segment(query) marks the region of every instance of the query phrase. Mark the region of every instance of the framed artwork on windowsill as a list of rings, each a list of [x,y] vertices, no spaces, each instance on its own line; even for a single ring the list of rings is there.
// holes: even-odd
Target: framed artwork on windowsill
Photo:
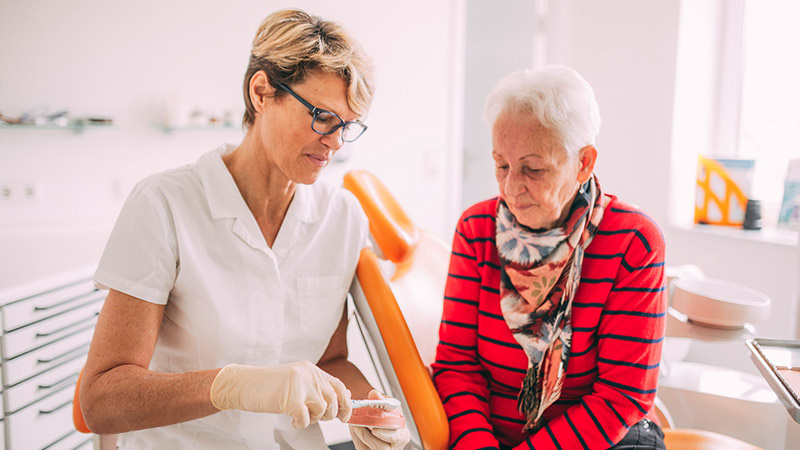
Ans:
[[[783,229],[796,230],[800,229],[800,159],[793,159],[789,161],[786,179],[784,185],[784,191],[778,219],[778,227]]]

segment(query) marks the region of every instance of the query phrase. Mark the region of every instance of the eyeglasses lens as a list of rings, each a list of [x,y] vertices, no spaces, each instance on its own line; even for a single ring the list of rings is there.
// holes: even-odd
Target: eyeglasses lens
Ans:
[[[325,135],[335,132],[338,128],[342,127],[341,136],[342,140],[346,142],[351,142],[358,138],[364,132],[366,128],[363,124],[356,122],[344,122],[336,115],[322,110],[316,117],[312,125],[313,130],[318,133]]]
[[[342,140],[346,142],[351,142],[355,140],[361,136],[367,128],[363,124],[356,122],[351,122],[344,125],[342,133]]]
[[[317,132],[321,134],[329,134],[342,125],[342,120],[337,116],[331,113],[323,111],[318,114],[315,119],[313,123],[313,129]]]

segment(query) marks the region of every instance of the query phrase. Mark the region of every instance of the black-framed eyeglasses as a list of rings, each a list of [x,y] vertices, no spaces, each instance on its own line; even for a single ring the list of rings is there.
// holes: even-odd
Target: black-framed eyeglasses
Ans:
[[[359,121],[353,121],[345,122],[341,117],[334,113],[314,106],[304,99],[283,83],[278,83],[279,87],[287,92],[300,102],[311,112],[313,117],[311,125],[312,130],[317,133],[323,135],[329,135],[341,128],[341,140],[344,142],[353,142],[362,135],[367,128],[367,126]]]

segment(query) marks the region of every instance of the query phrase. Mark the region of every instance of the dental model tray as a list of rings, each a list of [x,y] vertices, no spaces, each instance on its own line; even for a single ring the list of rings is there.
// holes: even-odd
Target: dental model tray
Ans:
[[[746,345],[750,353],[750,357],[795,422],[800,423],[800,341],[765,339],[746,339]]]

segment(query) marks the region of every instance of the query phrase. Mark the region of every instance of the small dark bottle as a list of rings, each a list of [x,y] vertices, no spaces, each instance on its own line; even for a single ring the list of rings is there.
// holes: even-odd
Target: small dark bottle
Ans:
[[[749,199],[746,204],[745,215],[743,226],[744,229],[749,230],[760,230],[762,226],[761,204],[759,200]]]

